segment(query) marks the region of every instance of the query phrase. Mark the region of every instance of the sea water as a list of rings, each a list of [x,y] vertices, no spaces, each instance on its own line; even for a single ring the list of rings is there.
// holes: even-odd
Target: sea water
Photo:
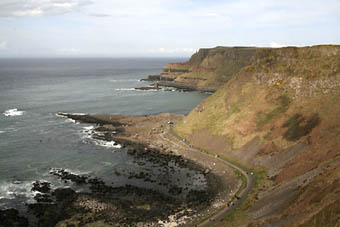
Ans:
[[[76,113],[87,113],[91,114],[100,113],[141,115],[165,112],[186,114],[204,99],[208,95],[195,92],[162,91],[136,91],[134,87],[147,86],[148,82],[139,81],[151,74],[159,74],[163,66],[170,62],[182,61],[186,59],[131,59],[0,59],[0,209],[15,207],[19,209],[27,203],[33,202],[32,182],[36,180],[45,180],[51,182],[53,187],[72,187],[71,183],[61,182],[49,173],[51,168],[62,168],[77,174],[88,174],[94,177],[99,177],[116,186],[130,184],[141,187],[152,188],[156,186],[128,177],[131,172],[145,171],[150,172],[161,179],[162,169],[152,164],[141,166],[136,165],[133,158],[125,152],[121,152],[119,145],[91,139],[92,125],[78,124],[69,119],[58,116],[57,112]],[[176,174],[172,177],[174,182],[183,182],[175,178],[186,176],[192,170],[182,169],[182,175]],[[203,176],[197,176],[183,180],[194,185],[202,179],[196,179]]]

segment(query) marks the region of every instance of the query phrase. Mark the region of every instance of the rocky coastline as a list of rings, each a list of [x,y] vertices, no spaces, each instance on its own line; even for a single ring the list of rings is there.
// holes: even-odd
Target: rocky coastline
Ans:
[[[162,88],[173,88],[179,91],[186,92],[196,91],[209,93],[213,93],[217,90],[215,88],[203,87],[198,87],[196,83],[192,82],[181,82],[175,81],[175,77],[169,77],[161,74],[159,75],[150,75],[146,78],[140,80],[142,81],[153,82],[147,87],[138,87],[134,89],[139,90],[159,90]],[[178,74],[177,70],[176,72],[176,76]],[[183,71],[178,71],[181,72]]]
[[[14,209],[0,211],[0,220],[10,226],[77,226],[89,224],[93,226],[106,226],[110,225],[119,226],[157,226],[176,225],[189,226],[196,222],[217,200],[221,192],[226,189],[223,179],[205,166],[186,157],[172,151],[170,147],[154,145],[153,135],[165,134],[168,121],[176,120],[179,116],[166,115],[154,116],[144,116],[140,117],[119,115],[75,115],[63,113],[58,114],[82,123],[96,124],[98,133],[94,135],[96,139],[111,141],[121,145],[122,151],[134,156],[140,166],[146,162],[153,163],[163,166],[166,175],[175,172],[177,168],[185,168],[196,171],[206,179],[207,185],[205,190],[190,189],[191,184],[187,183],[183,186],[172,184],[167,181],[158,182],[147,172],[129,173],[129,179],[138,179],[148,183],[157,183],[167,188],[167,193],[161,192],[155,189],[151,189],[129,185],[121,186],[109,185],[99,178],[87,175],[79,175],[72,173],[67,170],[51,168],[50,173],[61,181],[71,182],[83,189],[79,192],[71,188],[52,188],[50,182],[36,181],[32,183],[32,190],[35,194],[35,203],[27,204],[27,214],[21,215]],[[138,124],[147,123],[152,118],[161,120],[163,129],[156,131],[154,129],[134,135],[138,130]],[[152,119],[149,123],[154,124]]]

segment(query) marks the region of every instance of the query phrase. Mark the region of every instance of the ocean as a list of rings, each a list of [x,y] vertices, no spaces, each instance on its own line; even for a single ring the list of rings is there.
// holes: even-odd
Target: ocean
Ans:
[[[48,172],[53,168],[62,168],[76,174],[87,174],[100,178],[113,185],[122,185],[131,184],[139,187],[154,188],[156,184],[150,184],[134,179],[128,179],[129,172],[147,171],[157,176],[162,171],[156,167],[144,166],[136,166],[133,157],[112,144],[93,140],[90,136],[91,125],[85,124],[76,124],[69,119],[58,116],[57,112],[76,113],[100,113],[142,115],[164,112],[187,114],[208,95],[196,92],[160,91],[137,91],[132,88],[148,85],[150,83],[138,81],[152,74],[159,74],[163,66],[170,62],[182,61],[186,59],[168,59],[164,58],[154,59],[130,59],[0,59],[0,209],[11,208],[24,209],[26,203],[34,203],[33,198],[34,194],[31,190],[32,184],[35,180],[44,180],[52,183],[52,188],[63,187],[73,187],[78,190],[82,190],[71,183],[62,182]],[[193,183],[198,181],[192,177],[183,180],[191,170],[187,169],[181,169],[172,176],[173,182],[178,182],[177,178],[181,178],[184,182],[194,185],[198,189],[205,186]],[[118,171],[127,174],[118,175],[114,173]],[[160,191],[165,190],[158,186]]]

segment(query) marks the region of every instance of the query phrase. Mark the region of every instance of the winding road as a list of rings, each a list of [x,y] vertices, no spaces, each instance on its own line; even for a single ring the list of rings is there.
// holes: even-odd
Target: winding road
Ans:
[[[174,125],[170,124],[170,129],[169,131],[172,136],[179,140],[193,150],[200,152],[209,157],[212,158],[218,159],[224,163],[228,166],[239,171],[242,175],[243,174],[247,181],[246,186],[232,202],[230,200],[225,206],[225,208],[220,211],[213,216],[201,223],[195,226],[202,227],[208,227],[212,226],[216,223],[223,220],[225,217],[231,213],[244,201],[254,185],[254,177],[253,173],[249,173],[246,169],[239,165],[231,162],[227,160],[221,158],[215,155],[207,153],[189,143],[184,139],[177,135],[173,130],[173,126]],[[229,202],[231,204],[228,206]],[[235,197],[236,195],[238,192],[236,192]]]

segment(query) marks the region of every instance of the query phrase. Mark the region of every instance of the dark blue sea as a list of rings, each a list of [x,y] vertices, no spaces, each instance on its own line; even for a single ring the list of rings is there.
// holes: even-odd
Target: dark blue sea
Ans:
[[[73,187],[72,183],[61,182],[49,173],[51,168],[62,168],[78,174],[88,174],[92,176],[99,177],[112,184],[119,185],[131,184],[140,187],[147,187],[152,188],[159,184],[152,185],[133,179],[128,179],[128,174],[114,175],[117,170],[122,173],[145,171],[158,176],[162,171],[157,171],[157,167],[143,166],[137,166],[132,157],[118,147],[92,140],[88,133],[92,125],[77,124],[68,119],[57,116],[56,112],[77,113],[103,113],[136,115],[153,114],[164,112],[187,114],[208,95],[195,92],[161,91],[137,91],[132,88],[143,86],[147,86],[149,82],[140,82],[139,80],[151,74],[159,74],[163,66],[170,62],[182,61],[186,59],[152,59],[0,59],[0,209],[13,207],[17,208],[24,207],[26,203],[33,203],[32,182],[36,180],[44,180],[52,182],[52,187]],[[179,182],[176,178],[182,178],[181,182],[185,182],[199,188],[205,186],[198,183],[200,176],[192,177],[183,180],[190,170],[181,168],[180,173],[175,173],[171,178],[175,182]]]

